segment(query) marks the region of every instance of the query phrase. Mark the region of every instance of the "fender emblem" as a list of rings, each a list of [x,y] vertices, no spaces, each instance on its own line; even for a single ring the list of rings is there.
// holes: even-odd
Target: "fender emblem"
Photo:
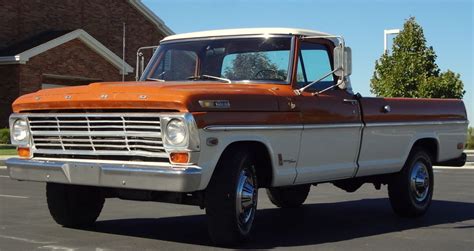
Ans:
[[[73,96],[67,95],[65,97],[66,100],[70,100],[72,97]]]
[[[202,108],[216,108],[223,109],[230,108],[230,101],[228,100],[198,100],[199,103]]]

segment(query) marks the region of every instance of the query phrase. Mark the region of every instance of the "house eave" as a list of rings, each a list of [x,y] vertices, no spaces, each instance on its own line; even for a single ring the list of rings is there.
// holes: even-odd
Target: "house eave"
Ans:
[[[134,68],[127,63],[124,63],[122,59],[111,51],[97,40],[90,35],[85,31],[81,29],[77,29],[64,35],[51,40],[47,42],[37,46],[24,51],[16,55],[12,56],[6,56],[0,57],[0,64],[24,64],[31,58],[58,46],[75,39],[78,39],[84,43],[88,47],[101,56],[119,70],[121,75],[123,73],[126,75],[133,72]]]
[[[150,21],[166,36],[172,35],[175,34],[164,22],[163,20],[158,17],[158,16],[139,0],[129,0],[129,3],[134,7],[143,15]]]

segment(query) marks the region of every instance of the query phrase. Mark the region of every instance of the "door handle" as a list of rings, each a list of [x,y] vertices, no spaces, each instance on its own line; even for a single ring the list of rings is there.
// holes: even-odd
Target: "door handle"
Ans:
[[[391,112],[391,108],[390,105],[386,105],[382,108],[382,112],[384,113],[388,113]]]
[[[349,103],[353,105],[355,105],[359,102],[357,100],[353,99],[344,99],[343,102],[345,103]]]

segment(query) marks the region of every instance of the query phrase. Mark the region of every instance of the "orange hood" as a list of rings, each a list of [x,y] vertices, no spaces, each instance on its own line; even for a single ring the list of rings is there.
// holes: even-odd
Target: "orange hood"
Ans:
[[[265,84],[227,84],[212,82],[170,82],[166,83],[158,82],[105,82],[103,83],[94,83],[84,86],[68,87],[43,90],[19,97],[12,105],[14,112],[19,112],[45,110],[100,109],[146,109],[188,112],[217,110],[212,108],[203,108],[199,105],[198,100],[230,100],[230,108],[218,110],[237,111],[278,111],[278,105],[277,98],[270,89],[279,85]]]

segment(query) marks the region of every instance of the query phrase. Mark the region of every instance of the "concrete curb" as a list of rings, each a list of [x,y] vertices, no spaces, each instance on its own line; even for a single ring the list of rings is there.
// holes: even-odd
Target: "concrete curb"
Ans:
[[[16,155],[7,155],[3,156],[0,156],[0,166],[5,166],[5,162],[8,158],[17,157]]]

